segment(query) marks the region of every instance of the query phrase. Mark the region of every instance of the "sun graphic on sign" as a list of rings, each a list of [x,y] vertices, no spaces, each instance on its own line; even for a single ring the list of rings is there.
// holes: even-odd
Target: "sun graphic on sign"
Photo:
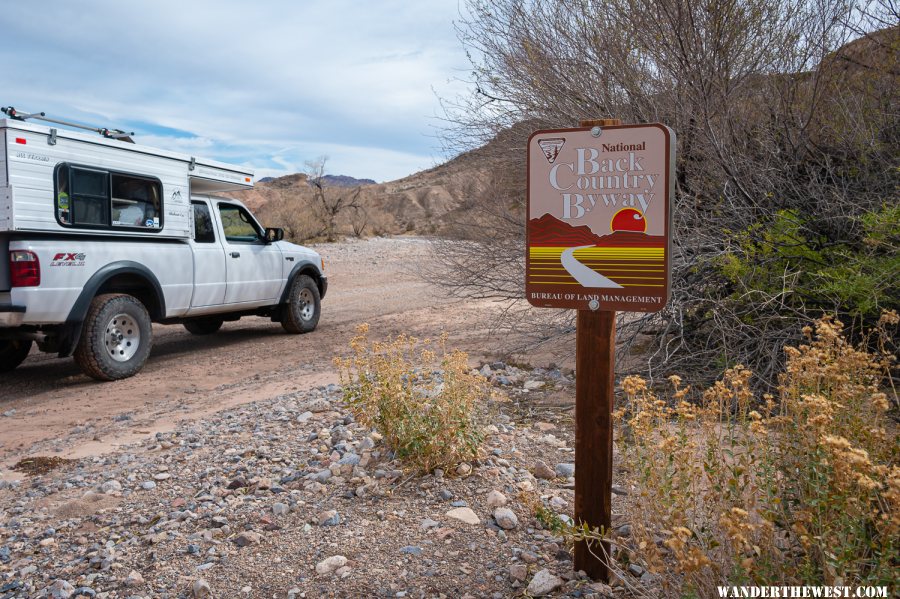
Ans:
[[[621,231],[646,233],[647,224],[646,220],[641,212],[634,208],[621,208],[612,218],[610,224],[610,229],[613,233]]]

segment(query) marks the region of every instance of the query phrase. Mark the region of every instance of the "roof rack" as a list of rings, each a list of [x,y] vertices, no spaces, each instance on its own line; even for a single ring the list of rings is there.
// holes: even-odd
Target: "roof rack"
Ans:
[[[80,129],[96,132],[107,138],[134,143],[133,137],[134,132],[129,133],[119,129],[114,129],[99,127],[95,127],[67,121],[47,117],[45,112],[31,113],[24,113],[17,110],[11,106],[0,108],[0,110],[11,118],[17,120],[24,121],[28,119],[34,119]]]

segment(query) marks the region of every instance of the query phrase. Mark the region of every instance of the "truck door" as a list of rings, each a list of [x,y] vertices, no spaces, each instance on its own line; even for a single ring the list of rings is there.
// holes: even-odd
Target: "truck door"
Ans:
[[[227,282],[225,296],[225,304],[256,303],[264,304],[275,301],[283,283],[282,270],[282,253],[276,246],[266,243],[263,231],[246,209],[238,205],[221,202],[217,205],[224,238]]]
[[[216,231],[208,203],[203,201],[192,201],[194,229],[194,237],[191,243],[193,249],[194,271],[194,287],[191,303],[191,308],[198,307],[222,305],[225,301],[226,283],[226,257],[223,245],[217,242]]]

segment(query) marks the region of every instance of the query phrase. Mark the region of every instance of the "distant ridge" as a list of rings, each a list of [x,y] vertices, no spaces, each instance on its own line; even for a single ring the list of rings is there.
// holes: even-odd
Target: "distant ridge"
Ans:
[[[355,187],[363,185],[368,185],[375,184],[376,181],[369,179],[358,179],[350,176],[340,175],[326,175],[322,177],[322,185],[337,187]]]
[[[626,247],[665,247],[665,236],[653,236],[638,232],[620,231],[598,237],[588,226],[584,225],[575,227],[547,213],[539,218],[531,219],[528,224],[529,244],[535,246],[569,247],[587,245]]]

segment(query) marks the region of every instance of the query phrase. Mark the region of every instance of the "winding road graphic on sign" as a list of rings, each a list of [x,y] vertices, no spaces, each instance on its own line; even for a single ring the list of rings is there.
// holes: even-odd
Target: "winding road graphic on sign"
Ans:
[[[586,245],[566,249],[561,255],[560,259],[563,266],[570,275],[584,287],[595,288],[623,288],[623,287],[578,261],[574,256],[574,252],[583,249],[594,247],[594,245]]]

